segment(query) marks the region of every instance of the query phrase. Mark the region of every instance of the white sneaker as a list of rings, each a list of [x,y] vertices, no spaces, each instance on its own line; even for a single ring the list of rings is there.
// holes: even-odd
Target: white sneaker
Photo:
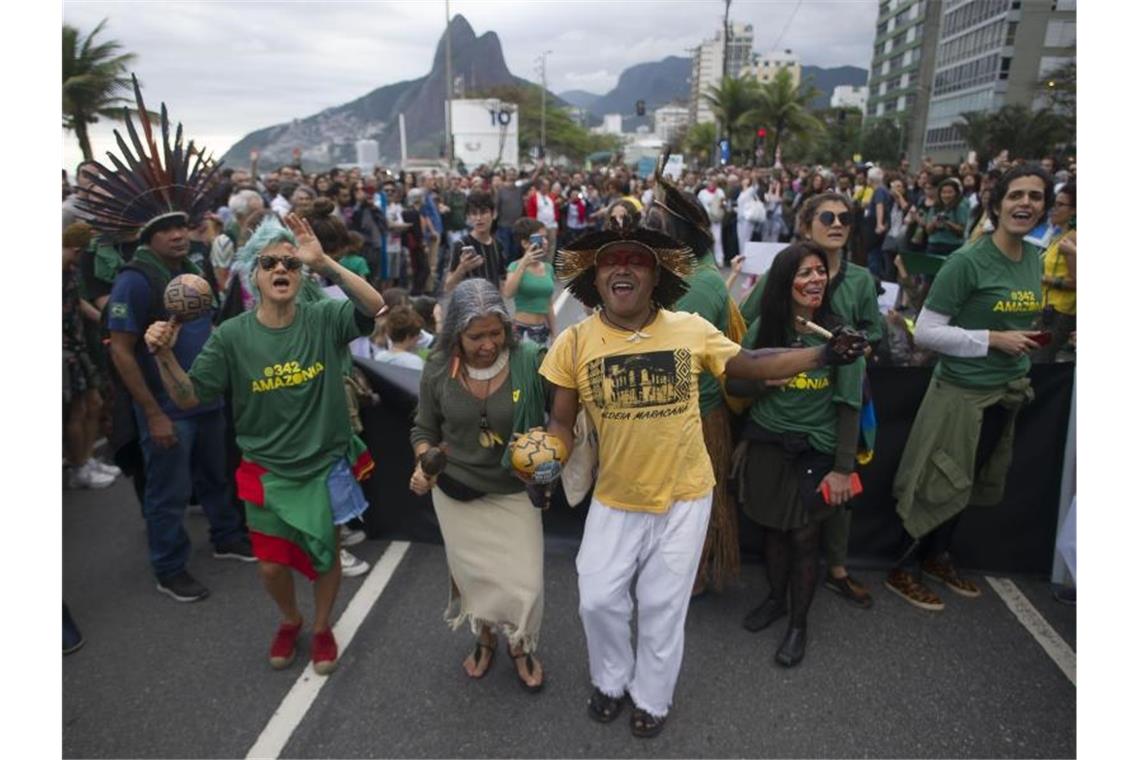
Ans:
[[[361,530],[356,530],[350,529],[346,524],[339,526],[339,537],[341,546],[344,547],[354,546],[364,541],[367,537],[365,532]]]
[[[122,474],[121,469],[116,466],[93,457],[89,462],[96,471],[114,478],[119,478]]]
[[[365,574],[369,571],[370,567],[369,563],[355,556],[346,550],[341,548],[340,553],[340,559],[343,576],[355,577]]]
[[[113,484],[114,478],[100,472],[93,467],[92,460],[89,460],[80,467],[74,467],[69,471],[67,481],[68,488],[75,489],[99,489],[108,487]]]

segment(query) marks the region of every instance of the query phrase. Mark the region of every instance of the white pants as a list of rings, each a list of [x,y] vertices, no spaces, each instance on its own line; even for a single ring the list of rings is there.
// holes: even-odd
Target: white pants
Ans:
[[[746,244],[750,241],[755,227],[755,223],[742,218],[738,218],[737,225],[737,234],[739,247],[738,249],[740,254],[744,254]]]
[[[724,255],[722,243],[722,221],[716,221],[710,223],[710,228],[714,241],[714,254],[715,260],[718,265],[724,261]]]
[[[658,717],[668,714],[682,661],[685,619],[708,524],[712,499],[712,493],[695,500],[674,502],[666,514],[651,514],[613,509],[594,499],[591,503],[576,564],[579,575],[580,613],[586,635],[591,679],[595,686],[610,697],[618,697],[628,691],[635,705]],[[636,658],[631,644],[632,580],[635,573],[638,608]]]

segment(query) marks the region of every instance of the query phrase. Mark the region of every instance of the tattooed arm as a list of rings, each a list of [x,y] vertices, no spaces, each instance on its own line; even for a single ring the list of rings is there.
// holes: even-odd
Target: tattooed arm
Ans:
[[[172,350],[180,328],[172,322],[156,321],[149,326],[144,336],[145,342],[154,355],[163,386],[174,403],[181,409],[190,409],[200,404],[199,400],[189,377],[180,365]]]

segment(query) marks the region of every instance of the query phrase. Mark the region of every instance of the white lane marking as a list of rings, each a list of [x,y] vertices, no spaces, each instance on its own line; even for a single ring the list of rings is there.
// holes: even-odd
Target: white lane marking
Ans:
[[[555,301],[553,308],[555,317],[559,316],[569,297],[571,292],[567,289],[564,289],[558,296]]]
[[[1011,580],[986,576],[986,580],[1015,616],[1037,641],[1070,681],[1076,686],[1076,654],[1047,622]]]
[[[316,674],[310,661],[269,721],[246,756],[247,760],[274,760],[279,757],[293,732],[297,728],[322,688],[335,673],[327,677]],[[375,565],[332,629],[342,657],[365,617],[385,588],[410,546],[409,542],[393,541]]]

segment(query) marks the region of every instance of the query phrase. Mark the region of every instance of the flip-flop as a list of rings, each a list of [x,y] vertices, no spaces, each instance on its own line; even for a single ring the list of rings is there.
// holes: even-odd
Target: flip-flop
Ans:
[[[485,644],[481,640],[477,639],[475,646],[471,654],[474,666],[477,670],[482,660],[482,650],[488,651],[488,660],[487,665],[482,672],[477,675],[472,675],[463,670],[468,677],[474,680],[478,680],[484,677],[490,669],[494,661],[497,645],[497,638],[490,644]]]
[[[533,675],[535,669],[534,660],[530,653],[524,652],[517,654],[510,653],[508,649],[508,653],[512,660],[516,661],[525,657],[526,670],[528,675]],[[542,680],[537,684],[530,684],[518,673],[518,679],[521,686],[527,691],[531,693],[537,693],[542,689],[545,683],[545,672]],[[516,675],[517,673],[517,663],[516,665]]]

